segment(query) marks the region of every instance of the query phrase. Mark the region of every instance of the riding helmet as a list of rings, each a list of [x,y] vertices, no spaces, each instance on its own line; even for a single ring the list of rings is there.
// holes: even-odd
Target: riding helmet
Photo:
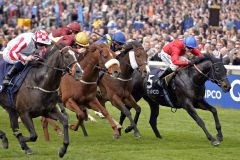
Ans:
[[[196,39],[192,36],[188,36],[184,41],[185,46],[189,48],[197,48],[197,44]]]
[[[89,46],[89,37],[87,33],[85,32],[79,32],[75,37],[75,41],[78,45],[83,46]]]
[[[113,41],[118,42],[122,44],[125,44],[126,42],[126,38],[124,34],[124,33],[119,31],[119,32],[114,33],[112,39]]]

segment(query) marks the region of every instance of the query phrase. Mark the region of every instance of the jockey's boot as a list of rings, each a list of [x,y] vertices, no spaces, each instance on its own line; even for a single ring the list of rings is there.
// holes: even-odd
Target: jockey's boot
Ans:
[[[160,85],[163,89],[163,93],[166,100],[170,107],[174,108],[174,106],[169,95],[166,82],[164,81],[166,80],[162,79],[174,71],[169,67],[158,77],[159,80],[158,81],[159,87]]]
[[[159,79],[160,80],[166,76],[173,72],[173,70],[169,67],[166,69],[165,69],[163,73],[158,77]]]
[[[14,75],[18,73],[18,70],[15,66],[14,64],[12,67],[8,72],[6,76],[5,76],[2,84],[5,85],[9,85],[10,82]]]
[[[161,81],[161,85],[163,89],[163,93],[165,98],[167,102],[171,108],[175,108],[173,104],[169,95],[168,89],[167,88],[167,84],[163,81],[165,80],[159,80]]]
[[[15,64],[10,68],[10,69],[7,74],[7,76],[6,74],[3,80],[2,85],[6,85],[5,86],[10,84],[10,82],[14,75],[15,75],[20,71],[23,69],[24,65],[20,62],[19,62]]]

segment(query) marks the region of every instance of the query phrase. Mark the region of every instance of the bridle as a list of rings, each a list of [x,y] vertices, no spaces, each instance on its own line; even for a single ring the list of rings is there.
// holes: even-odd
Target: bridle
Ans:
[[[47,67],[52,69],[55,70],[62,72],[62,74],[69,73],[71,73],[71,69],[74,64],[78,62],[75,60],[74,60],[68,64],[65,68],[61,68],[53,66],[48,65],[45,61],[47,60],[43,58],[38,55],[34,55],[34,58],[35,56],[37,60],[41,60],[40,61],[36,61],[39,63],[45,66],[47,66]],[[66,46],[60,50],[60,54],[61,54],[63,50],[67,48],[69,49],[69,46]]]
[[[38,55],[34,55],[35,58],[36,56],[37,63],[39,63],[50,68],[54,70],[60,71],[62,74],[63,76],[66,73],[71,73],[71,69],[72,65],[73,65],[78,62],[75,60],[67,65],[66,68],[61,68],[53,66],[48,65],[45,61],[47,60],[43,58]],[[27,88],[34,89],[41,91],[45,93],[55,93],[59,91],[59,88],[58,88],[54,90],[47,90],[43,88],[36,86],[30,87],[32,86],[27,86]],[[61,53],[61,52],[67,47],[64,47],[64,48],[60,50],[60,55]]]
[[[223,64],[222,62],[215,62],[217,63],[212,63],[210,70],[206,73],[206,74],[201,71],[197,66],[198,65],[193,64],[195,65],[193,65],[196,70],[202,75],[209,80],[210,80],[215,83],[219,85],[222,84],[220,83],[226,79],[228,78],[226,76],[223,78],[219,80],[217,79],[215,74],[213,73],[215,73],[214,68],[214,66],[220,63]]]

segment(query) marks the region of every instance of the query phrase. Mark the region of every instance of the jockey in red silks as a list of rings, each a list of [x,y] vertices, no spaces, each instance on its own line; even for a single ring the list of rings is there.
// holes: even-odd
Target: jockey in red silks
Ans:
[[[28,32],[30,33],[23,33],[18,36],[10,41],[7,45],[3,52],[3,60],[11,64],[14,64],[7,74],[4,78],[3,83],[3,85],[8,85],[13,76],[23,69],[26,64],[31,61],[35,59],[33,55],[35,53],[36,49],[42,50],[46,50],[46,46],[51,44],[51,40],[49,39],[48,34],[45,30],[39,30],[34,33]]]
[[[55,30],[54,29],[50,35],[49,35],[51,40],[56,43],[59,44],[61,43],[67,46],[72,46],[74,44],[75,40],[75,35],[79,32],[81,31],[81,25],[77,22],[73,22],[69,24],[65,27],[59,28]]]
[[[171,42],[164,46],[160,54],[160,57],[164,63],[165,62],[168,66],[168,67],[159,77],[162,88],[163,86],[164,95],[166,99],[171,107],[174,107],[170,99],[168,94],[167,89],[166,83],[163,82],[162,79],[163,78],[177,69],[177,68],[186,66],[194,64],[194,62],[193,61],[189,61],[186,57],[184,57],[186,54],[186,52],[190,52],[194,55],[201,57],[203,56],[201,52],[197,49],[197,44],[196,39],[192,36],[188,36],[186,39],[182,40],[175,40]]]

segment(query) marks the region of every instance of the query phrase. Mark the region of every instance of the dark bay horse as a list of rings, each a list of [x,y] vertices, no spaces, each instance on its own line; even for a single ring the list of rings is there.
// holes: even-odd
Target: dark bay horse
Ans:
[[[37,61],[33,63],[41,63],[37,65],[32,67],[16,95],[14,95],[14,107],[9,101],[8,94],[4,92],[0,93],[0,103],[3,108],[8,112],[10,119],[11,126],[13,133],[19,141],[21,147],[25,152],[27,154],[32,154],[32,151],[25,142],[33,142],[37,140],[37,134],[35,130],[32,118],[42,116],[54,119],[59,121],[63,125],[64,131],[64,136],[63,147],[59,151],[59,156],[62,157],[64,156],[67,150],[69,143],[68,126],[68,122],[67,118],[62,115],[56,107],[58,96],[58,90],[60,83],[61,78],[64,73],[68,72],[68,73],[72,72],[73,68],[78,68],[78,70],[81,70],[80,66],[77,62],[74,52],[69,48],[58,49],[58,46],[55,45],[47,50],[46,59],[44,59],[40,62]],[[20,116],[22,122],[28,130],[30,134],[30,137],[26,137],[19,131],[18,116]],[[3,141],[5,147],[7,146],[5,137]],[[1,136],[4,134],[0,131]]]
[[[95,44],[90,45],[87,49],[85,53],[79,62],[84,71],[83,75],[81,80],[75,81],[73,77],[68,75],[63,76],[60,84],[61,98],[64,105],[69,109],[76,113],[78,120],[77,124],[72,126],[73,130],[77,130],[80,124],[82,128],[84,135],[87,136],[87,133],[83,124],[83,119],[87,120],[87,115],[85,106],[94,110],[102,112],[109,122],[114,131],[114,138],[119,138],[118,124],[109,114],[107,110],[101,105],[96,97],[97,87],[97,82],[99,71],[103,71],[112,76],[117,77],[120,73],[119,60],[114,59],[115,53],[110,50],[109,46],[103,43],[99,45]]]
[[[102,74],[100,79],[99,82],[100,94],[98,94],[98,98],[103,105],[105,106],[106,101],[109,101],[127,116],[130,121],[131,125],[134,129],[134,136],[139,137],[140,135],[135,122],[137,122],[141,111],[141,108],[140,108],[131,94],[133,86],[132,85],[132,76],[134,69],[138,69],[138,70],[143,78],[148,76],[149,69],[147,65],[147,62],[148,56],[142,45],[138,41],[134,41],[129,43],[123,48],[125,48],[117,57],[117,58],[120,62],[121,73],[119,77],[117,78],[113,78],[107,74]],[[131,112],[127,109],[126,105],[130,106],[134,108],[136,112],[134,119],[132,117]],[[120,125],[122,125],[121,122]]]
[[[223,89],[224,92],[228,92],[231,87],[226,75],[226,70],[221,60],[208,55],[203,58],[199,58],[197,63],[195,65],[180,69],[170,82],[169,81],[168,89],[173,102],[176,108],[181,108],[185,109],[188,113],[196,122],[202,129],[206,135],[207,139],[211,142],[212,145],[219,145],[223,138],[220,122],[218,117],[217,110],[212,106],[206,102],[204,98],[205,92],[205,81],[210,80],[216,84]],[[149,122],[157,138],[162,138],[157,128],[157,118],[159,114],[159,105],[168,106],[162,94],[149,94],[149,90],[146,84],[146,80],[142,79],[138,72],[134,72],[134,86],[133,95],[137,102],[143,97],[147,101],[150,106],[151,110],[151,116]],[[196,112],[195,108],[197,108],[210,111],[213,115],[215,122],[217,132],[217,140],[212,136],[206,128],[203,121]],[[121,113],[120,121],[124,121],[125,115]],[[129,125],[128,132],[134,127],[130,126]]]

